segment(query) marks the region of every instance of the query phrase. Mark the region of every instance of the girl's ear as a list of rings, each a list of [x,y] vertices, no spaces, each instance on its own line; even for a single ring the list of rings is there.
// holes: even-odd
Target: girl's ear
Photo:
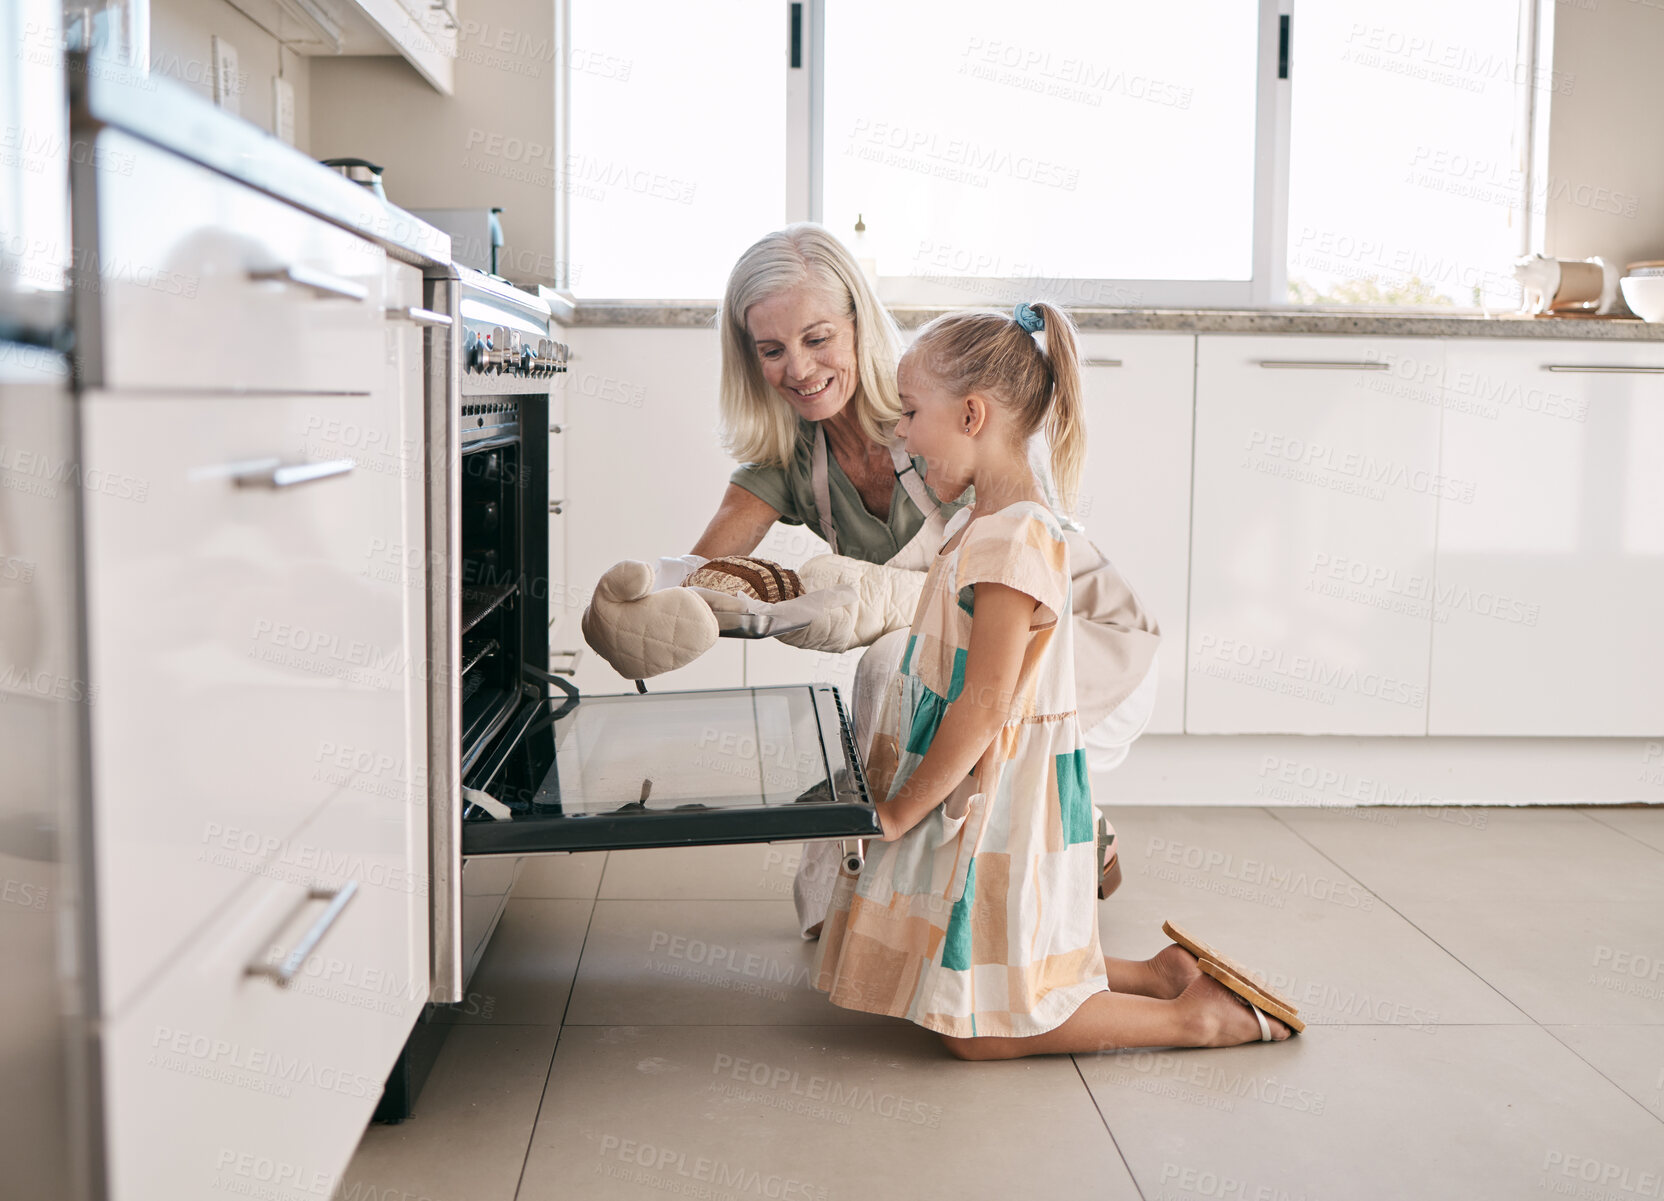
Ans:
[[[980,432],[986,425],[989,419],[991,406],[987,398],[979,393],[971,393],[962,399],[957,417],[960,430],[973,436]]]

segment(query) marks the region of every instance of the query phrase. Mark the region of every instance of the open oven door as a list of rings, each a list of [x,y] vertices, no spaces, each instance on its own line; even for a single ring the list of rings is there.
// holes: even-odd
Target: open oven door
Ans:
[[[860,764],[851,723],[836,688],[826,684],[581,696],[557,676],[538,673],[539,684],[559,687],[543,704],[524,705],[508,728],[463,774],[462,854],[467,857],[654,847],[880,837],[881,831]]]

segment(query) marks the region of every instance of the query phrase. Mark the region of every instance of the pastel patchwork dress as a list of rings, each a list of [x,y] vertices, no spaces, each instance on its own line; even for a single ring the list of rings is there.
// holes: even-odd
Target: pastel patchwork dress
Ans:
[[[998,582],[1037,599],[1015,692],[1005,701],[1006,721],[972,772],[943,805],[894,843],[872,840],[862,872],[841,874],[820,938],[815,984],[840,1006],[900,1017],[952,1036],[1031,1036],[1059,1026],[1089,996],[1108,989],[1098,935],[1096,888],[1098,863],[1084,743],[1076,712],[1067,544],[1053,512],[1038,502],[1024,501],[972,521],[958,547],[939,553],[926,577],[904,656],[882,702],[867,766],[871,795],[888,800],[921,763],[949,706],[964,690],[976,582]],[[946,527],[949,540],[971,516],[965,508]]]

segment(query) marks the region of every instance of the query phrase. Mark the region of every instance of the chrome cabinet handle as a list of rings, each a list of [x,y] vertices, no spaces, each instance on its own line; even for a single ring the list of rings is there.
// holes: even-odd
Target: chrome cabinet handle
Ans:
[[[1123,361],[1119,359],[1095,358],[1087,358],[1082,361],[1082,366],[1089,367],[1118,368],[1123,366]]]
[[[278,964],[259,962],[247,964],[245,975],[270,977],[280,987],[287,987],[298,973],[307,958],[332,927],[358,891],[358,881],[350,880],[338,889],[311,887],[307,893],[307,901],[319,900],[328,901],[328,905],[285,958]]]
[[[452,319],[447,315],[415,306],[396,306],[386,309],[388,319],[408,321],[420,326],[431,327],[448,327],[452,325]]]
[[[1542,369],[1553,372],[1614,374],[1664,374],[1664,366],[1649,365],[1555,364],[1544,364]]]
[[[558,423],[554,423],[549,426],[549,432],[553,434],[561,434],[563,431],[563,426]]]
[[[563,512],[564,498],[557,498],[549,501],[548,506],[550,514],[561,515]]]
[[[368,289],[361,284],[306,267],[288,265],[268,268],[253,268],[248,271],[248,278],[254,282],[275,282],[292,285],[313,292],[316,296],[339,298],[362,302],[368,298]]]
[[[1309,360],[1260,360],[1258,364],[1261,368],[1275,369],[1386,371],[1391,368],[1387,362],[1373,361],[1331,361]]]
[[[233,475],[234,483],[240,487],[258,487],[272,489],[290,487],[344,475],[355,469],[356,461],[350,458],[285,464],[275,459],[259,461],[248,465]]]

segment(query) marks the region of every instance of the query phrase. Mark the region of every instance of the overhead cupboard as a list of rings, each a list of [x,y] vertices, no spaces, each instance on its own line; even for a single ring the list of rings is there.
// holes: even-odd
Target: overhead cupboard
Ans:
[[[1084,331],[1081,340],[1088,447],[1078,511],[1089,532],[1162,625],[1159,700],[1147,732],[1205,734],[1651,736],[1664,732],[1664,634],[1653,615],[1664,584],[1664,342],[1629,340]],[[711,411],[687,403],[684,375],[661,379],[641,341],[663,341],[666,361],[715,367],[715,340],[699,330],[577,329],[584,374],[633,381],[629,406],[572,399],[567,421],[584,447],[629,449],[642,469],[627,476],[604,469],[609,454],[572,462],[569,573],[582,590],[620,557],[681,553],[698,537],[731,468],[715,438]],[[815,656],[767,641],[718,648],[657,685],[667,688],[850,679],[854,656]],[[758,551],[794,566],[826,547],[807,527],[777,525]],[[622,682],[593,658],[578,673],[586,692],[618,691]],[[663,479],[687,491],[676,504],[640,481]]]

